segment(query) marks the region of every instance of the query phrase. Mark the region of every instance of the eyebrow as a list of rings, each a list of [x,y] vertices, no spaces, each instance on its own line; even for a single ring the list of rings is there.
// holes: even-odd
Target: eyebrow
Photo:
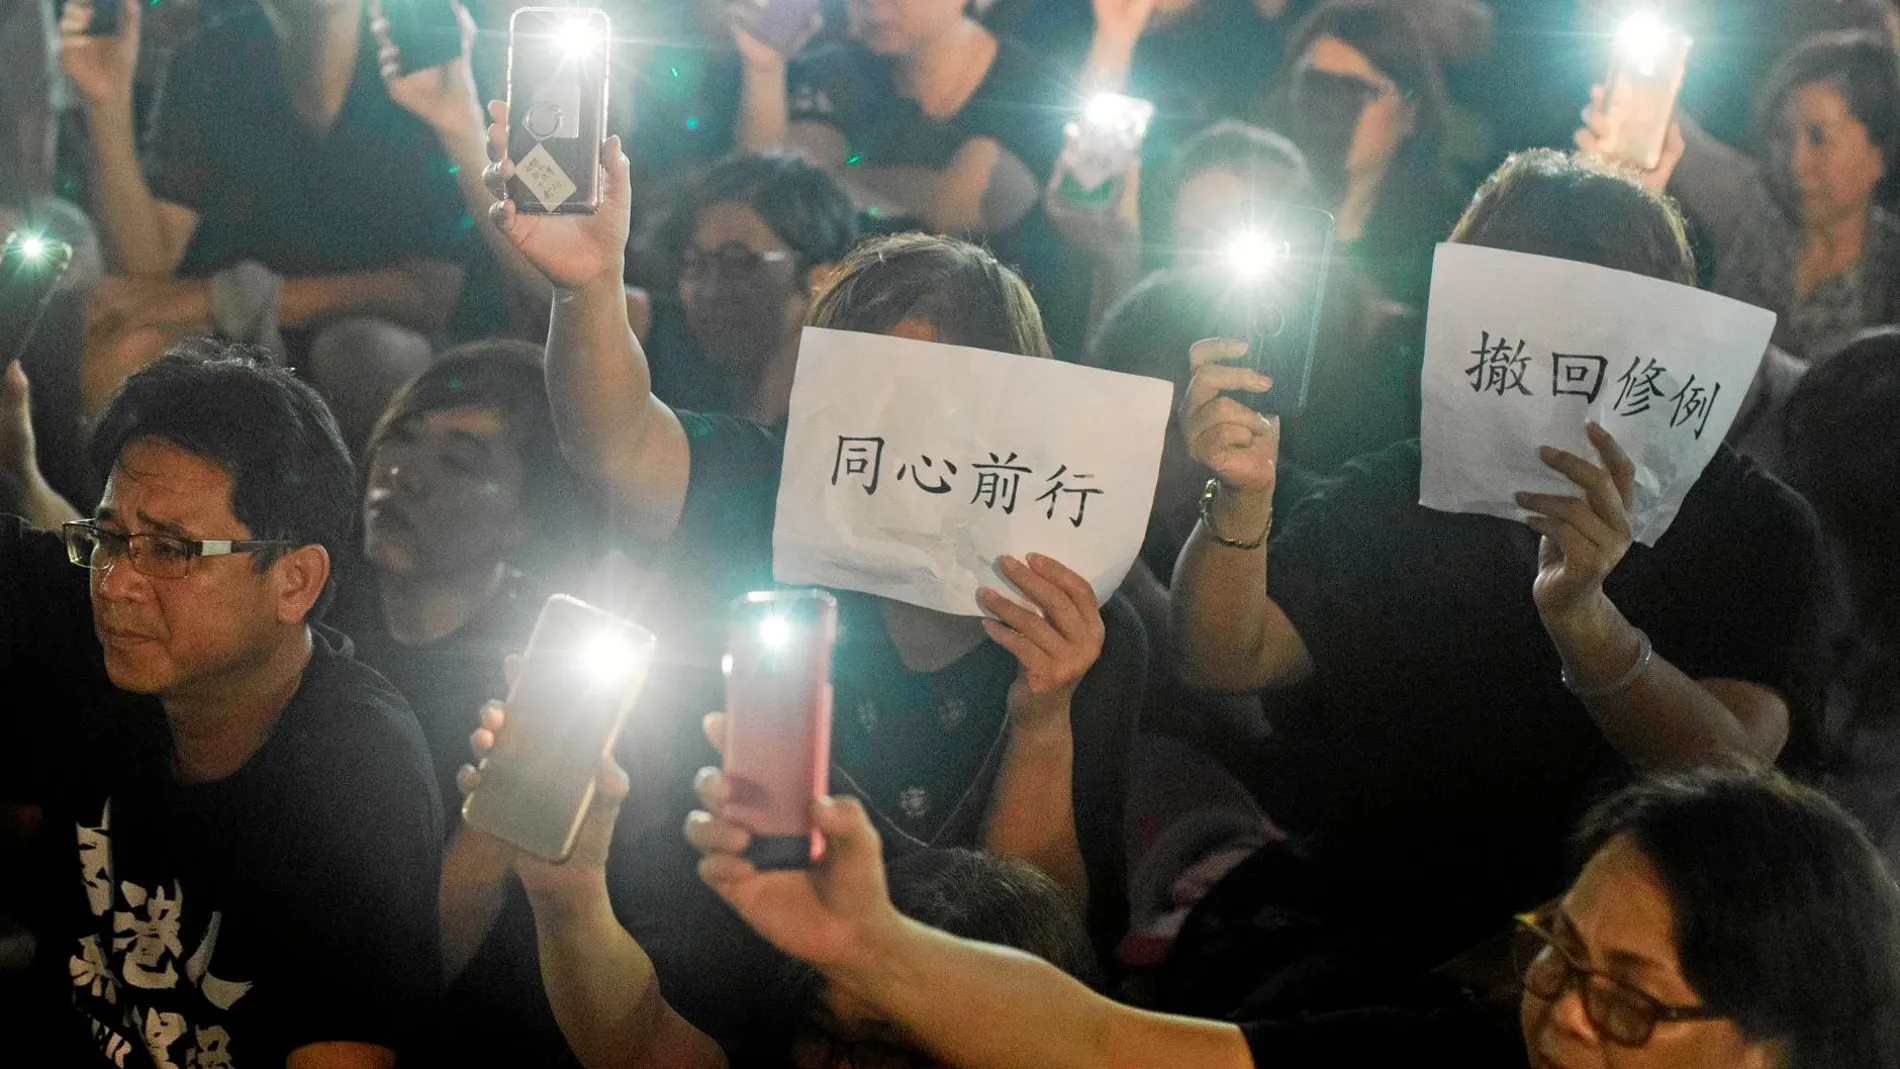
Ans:
[[[1624,969],[1650,973],[1654,977],[1667,977],[1670,971],[1662,963],[1642,954],[1618,948],[1600,950],[1610,965]],[[1568,914],[1560,908],[1554,912],[1552,922],[1554,933],[1587,950],[1591,949],[1583,939]]]
[[[189,541],[196,540],[196,536],[184,527],[174,522],[159,520],[140,509],[137,515],[140,522],[146,527],[154,528],[163,533]],[[123,523],[123,519],[112,508],[103,506],[95,511],[95,523]]]

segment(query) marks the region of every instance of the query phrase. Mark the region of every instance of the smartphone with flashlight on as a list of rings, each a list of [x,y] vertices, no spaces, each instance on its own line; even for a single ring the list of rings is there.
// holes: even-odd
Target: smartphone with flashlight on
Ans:
[[[507,717],[489,754],[480,762],[481,783],[463,802],[464,821],[539,857],[559,863],[570,855],[596,788],[596,778],[646,680],[656,642],[653,635],[637,625],[565,595],[554,595],[545,603],[523,656],[520,672],[506,699]]]
[[[1684,79],[1693,38],[1650,14],[1631,16],[1620,28],[1604,87],[1603,111],[1609,122],[1609,135],[1598,149],[1603,153],[1649,171],[1661,163],[1676,101]]]
[[[14,231],[0,247],[0,370],[24,354],[58,284],[72,262],[73,250],[69,243],[33,232]]]
[[[1105,207],[1114,199],[1119,187],[1115,181],[1138,159],[1156,108],[1148,101],[1115,93],[1099,93],[1091,97],[1079,117],[1065,126],[1065,145],[1055,164],[1057,196],[1066,204],[1083,209]]]
[[[1225,290],[1220,296],[1220,334],[1246,340],[1245,366],[1272,379],[1272,389],[1264,394],[1236,393],[1234,397],[1262,414],[1289,417],[1303,413],[1308,402],[1335,233],[1335,217],[1322,210],[1286,203],[1255,203],[1247,223],[1237,230],[1224,252],[1222,267],[1213,273]]]
[[[517,9],[510,21],[507,87],[509,114],[508,151],[516,172],[509,182],[509,194],[519,211],[531,214],[592,214],[600,203],[600,149],[606,133],[610,20],[600,9],[538,7]]]
[[[824,840],[811,821],[812,802],[826,793],[829,775],[832,706],[831,661],[837,634],[837,603],[830,594],[816,590],[753,592],[734,602],[729,620],[723,768],[730,791],[724,816],[753,834],[745,856],[762,870],[811,868],[822,856]]]
[[[406,74],[439,66],[460,56],[462,51],[461,32],[453,0],[381,0],[381,9],[388,22],[391,41],[401,53],[401,72]]]

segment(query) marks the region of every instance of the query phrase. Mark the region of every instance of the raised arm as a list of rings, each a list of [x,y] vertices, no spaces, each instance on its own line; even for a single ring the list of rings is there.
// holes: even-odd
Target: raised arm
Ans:
[[[92,204],[126,274],[168,276],[180,261],[197,223],[197,215],[187,207],[155,198],[145,178],[138,152],[132,88],[139,55],[141,6],[136,0],[103,0],[122,5],[121,33],[111,36],[86,36],[94,11],[88,0],[73,0],[65,6],[60,25],[61,65],[86,101],[91,147],[95,157],[99,187]]]
[[[623,278],[631,205],[629,163],[616,136],[602,144],[604,198],[597,214],[560,216],[522,214],[508,198],[505,184],[514,167],[506,157],[507,106],[499,101],[490,103],[489,153],[500,162],[488,168],[484,181],[497,200],[489,218],[555,287],[547,344],[547,379],[557,429],[566,458],[605,496],[627,531],[654,544],[666,540],[677,526],[684,507],[690,464],[686,435],[675,413],[651,393],[650,367],[631,327]]]
[[[1173,577],[1171,621],[1183,678],[1194,687],[1223,692],[1241,692],[1295,685],[1313,672],[1312,657],[1290,619],[1267,595],[1267,537],[1272,521],[1272,500],[1276,480],[1279,424],[1222,395],[1226,391],[1265,392],[1272,384],[1267,378],[1230,363],[1246,353],[1244,342],[1212,339],[1197,342],[1190,352],[1195,373],[1183,404],[1182,424],[1192,455],[1212,470],[1221,485],[1184,547]]]
[[[785,147],[789,139],[789,107],[787,81],[787,67],[790,56],[796,56],[823,26],[816,9],[803,32],[781,50],[761,40],[755,33],[754,23],[761,10],[750,3],[738,2],[728,6],[728,21],[740,56],[742,72],[739,107],[735,132],[736,147],[743,152],[763,152]]]
[[[702,853],[701,875],[751,926],[780,949],[819,967],[832,987],[864,1001],[942,1062],[968,1069],[1101,1069],[1249,1069],[1253,1064],[1240,1028],[1232,1024],[1155,1014],[1118,1004],[1093,992],[1044,961],[1010,949],[957,938],[901,917],[892,906],[885,888],[879,840],[861,805],[851,799],[827,799],[814,805],[814,818],[827,839],[827,856],[815,872],[760,872],[742,857],[748,833],[712,815],[724,804],[724,779],[711,769],[701,775],[700,796],[713,812],[694,813],[686,835]]]

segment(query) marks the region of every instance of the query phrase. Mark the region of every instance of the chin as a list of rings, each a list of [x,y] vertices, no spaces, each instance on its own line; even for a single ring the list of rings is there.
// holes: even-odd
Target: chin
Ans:
[[[163,663],[150,652],[138,651],[118,651],[108,644],[105,648],[104,664],[108,676],[115,687],[132,694],[155,695],[164,692],[171,684],[175,676],[169,665]]]

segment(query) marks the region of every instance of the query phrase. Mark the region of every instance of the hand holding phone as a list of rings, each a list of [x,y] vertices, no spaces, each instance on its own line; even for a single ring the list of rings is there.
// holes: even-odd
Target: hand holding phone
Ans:
[[[29,345],[54,291],[72,262],[73,250],[70,244],[59,239],[28,231],[15,231],[0,246],[0,368],[21,357]]]
[[[722,767],[729,793],[722,817],[753,834],[745,856],[761,869],[791,869],[812,867],[823,853],[822,837],[811,821],[812,802],[828,793],[832,707],[831,660],[837,633],[837,603],[830,594],[817,590],[754,592],[734,602],[730,616]]]
[[[513,163],[506,190],[518,211],[530,214],[593,214],[601,204],[601,146],[605,139],[611,23],[603,10],[575,8],[523,8],[516,11],[510,21],[507,88],[508,98],[507,158]]]
[[[737,33],[748,37],[769,49],[779,58],[789,58],[799,53],[821,27],[821,0],[734,0],[728,7],[728,19]]]
[[[1059,200],[1076,208],[1102,208],[1112,205],[1117,191],[1115,179],[1126,173],[1138,159],[1156,108],[1149,101],[1113,93],[1100,93],[1091,98],[1080,116],[1065,127],[1065,145],[1055,164],[1054,184]]]
[[[1242,339],[1248,346],[1243,362],[1250,370],[1273,381],[1273,390],[1262,393],[1240,392],[1235,398],[1264,415],[1298,416],[1307,406],[1335,235],[1335,219],[1325,211],[1285,203],[1260,203],[1253,205],[1221,253],[1223,263],[1209,278],[1224,289],[1218,296],[1219,319],[1215,329],[1224,336]]]
[[[1603,129],[1594,149],[1602,155],[1620,159],[1644,171],[1654,171],[1662,161],[1677,98],[1681,88],[1693,38],[1647,14],[1628,18],[1620,30],[1600,102]]]
[[[141,10],[136,0],[98,0],[93,4],[82,0],[69,0],[63,8],[59,25],[61,67],[90,105],[114,104],[130,108],[139,53]]]
[[[479,781],[463,803],[465,821],[540,858],[560,863],[571,854],[595,796],[598,779],[623,722],[644,685],[655,642],[649,631],[565,595],[555,595],[544,605],[505,704],[506,716],[493,731],[493,747],[478,765]]]

